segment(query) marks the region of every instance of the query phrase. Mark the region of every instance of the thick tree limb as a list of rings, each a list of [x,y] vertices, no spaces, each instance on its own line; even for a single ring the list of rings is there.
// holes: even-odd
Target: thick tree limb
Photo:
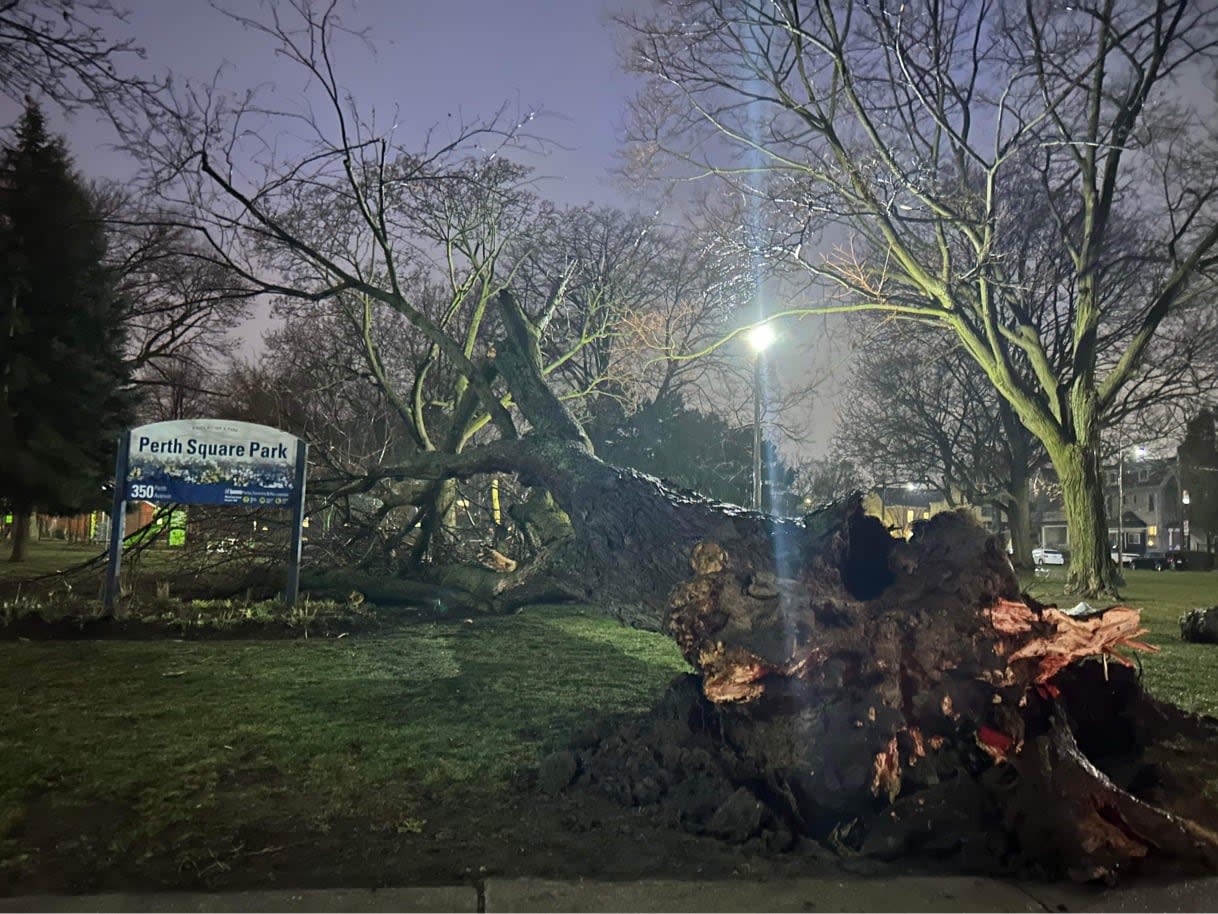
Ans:
[[[498,302],[500,315],[508,337],[496,352],[495,365],[512,391],[514,399],[539,435],[561,441],[575,442],[591,454],[592,446],[584,430],[560,399],[546,385],[542,372],[542,357],[540,347],[540,330],[527,316],[512,293],[505,289],[499,293]]]

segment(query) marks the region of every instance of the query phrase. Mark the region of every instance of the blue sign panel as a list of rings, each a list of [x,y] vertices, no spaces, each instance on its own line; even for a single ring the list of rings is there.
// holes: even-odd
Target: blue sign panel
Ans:
[[[284,507],[292,503],[298,438],[283,431],[262,425],[228,420],[198,419],[155,423],[131,429],[124,494],[127,499],[159,503],[233,505],[253,507]]]

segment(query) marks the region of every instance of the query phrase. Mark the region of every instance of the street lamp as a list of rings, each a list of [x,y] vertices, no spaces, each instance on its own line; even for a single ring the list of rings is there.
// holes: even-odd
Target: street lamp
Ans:
[[[1189,535],[1188,505],[1190,504],[1190,496],[1188,490],[1181,489],[1181,549],[1186,552],[1190,550]]]
[[[1124,529],[1123,525],[1124,503],[1124,449],[1118,436],[1118,493],[1117,516],[1117,530],[1118,534],[1116,548],[1117,555],[1116,560],[1119,567],[1124,567]]]
[[[1118,432],[1118,503],[1117,507],[1118,523],[1117,562],[1118,566],[1124,566],[1125,543],[1124,528],[1124,445]],[[1139,445],[1135,449],[1136,458],[1140,461],[1144,460],[1147,454],[1146,446]]]
[[[747,341],[754,354],[754,415],[752,508],[759,512],[761,505],[762,455],[762,429],[761,425],[762,411],[762,390],[763,358],[765,350],[775,341],[777,335],[773,327],[768,323],[761,323],[750,329],[746,335]]]

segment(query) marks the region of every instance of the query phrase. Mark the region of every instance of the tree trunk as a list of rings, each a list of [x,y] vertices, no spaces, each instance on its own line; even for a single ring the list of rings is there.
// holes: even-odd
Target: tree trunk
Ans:
[[[1011,556],[1013,564],[1018,568],[1033,568],[1030,508],[1029,501],[1029,484],[1026,476],[1022,481],[1022,488],[1016,488],[1012,493],[1012,499],[1002,507],[1007,520],[1011,545]]]
[[[1032,536],[1030,512],[1030,492],[1031,482],[1025,458],[1017,457],[1013,463],[1010,484],[1010,502],[1006,511],[1012,546],[1012,558],[1015,565],[1020,568],[1029,568],[1033,567],[1032,548]]]
[[[418,527],[418,536],[412,548],[409,563],[411,569],[419,569],[430,555],[438,561],[437,550],[443,547],[448,540],[444,533],[453,526],[454,508],[456,500],[456,485],[451,479],[437,480],[430,489],[420,508],[424,516]]]
[[[1011,536],[1012,560],[1017,568],[1031,568],[1034,564],[1032,556],[1032,537],[1030,513],[1031,460],[1034,447],[1033,434],[1029,428],[1023,424],[1009,403],[1004,400],[999,401],[999,414],[1002,428],[1007,438],[1005,443],[1009,460],[1009,474],[1007,498],[1003,506]]]
[[[12,546],[9,561],[15,563],[23,562],[26,557],[30,525],[30,514],[28,510],[18,508],[14,510],[14,521],[12,535]]]
[[[1122,579],[1116,566],[1110,558],[1102,472],[1097,448],[1076,444],[1070,444],[1049,452],[1062,487],[1065,514],[1070,540],[1070,562],[1067,580],[1067,591],[1087,597],[1100,596],[1115,597]]]
[[[502,467],[516,466],[527,483],[544,486],[571,520],[571,534],[554,565],[554,573],[572,597],[599,605],[627,625],[661,631],[665,623],[669,591],[688,574],[691,552],[698,543],[711,538],[744,561],[790,569],[797,567],[802,522],[773,518],[734,506],[720,504],[690,493],[667,490],[658,480],[632,470],[612,467],[597,459],[578,443],[529,438],[517,443],[500,443],[515,454]]]

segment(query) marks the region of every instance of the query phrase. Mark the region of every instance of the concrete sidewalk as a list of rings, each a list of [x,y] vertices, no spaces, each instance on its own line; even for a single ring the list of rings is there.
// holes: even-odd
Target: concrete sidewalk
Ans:
[[[347,890],[261,891],[218,893],[109,894],[86,896],[27,896],[0,899],[0,912],[30,911],[217,912],[283,911],[299,912],[364,911],[544,912],[813,911],[950,911],[1057,912],[1061,911],[1186,912],[1218,910],[1218,878],[1135,885],[1106,890],[1071,885],[1016,882],[974,877],[868,877],[846,875],[760,882],[742,880],[693,882],[654,880],[619,882],[550,881],[534,879],[488,879],[482,888],[455,886]]]

